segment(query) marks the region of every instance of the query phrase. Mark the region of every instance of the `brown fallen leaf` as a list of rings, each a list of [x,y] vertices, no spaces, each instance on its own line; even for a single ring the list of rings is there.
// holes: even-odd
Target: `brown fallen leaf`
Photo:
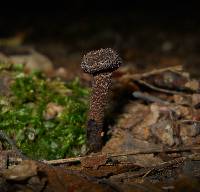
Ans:
[[[105,154],[101,154],[103,155],[94,155],[83,158],[81,158],[81,165],[84,167],[96,169],[98,169],[100,166],[105,165],[108,160],[108,156]]]

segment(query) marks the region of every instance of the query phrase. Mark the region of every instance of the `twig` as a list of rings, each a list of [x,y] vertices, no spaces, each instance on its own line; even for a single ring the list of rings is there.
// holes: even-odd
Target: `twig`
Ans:
[[[107,154],[108,158],[124,156],[129,156],[143,154],[161,153],[172,153],[185,152],[189,152],[195,150],[200,150],[200,146],[193,146],[195,147],[190,146],[186,146],[186,147],[171,149],[156,148],[135,150],[130,152],[125,153],[113,154]],[[78,157],[63,159],[54,160],[46,161],[46,160],[42,162],[53,165],[60,164],[70,163],[81,162],[82,159],[87,157],[89,158],[92,156],[90,155],[91,156]],[[98,153],[96,156],[98,157]]]
[[[171,148],[167,149],[159,148],[155,148],[140,150],[134,150],[133,152],[121,154],[111,154],[110,157],[128,156],[141,154],[145,154],[160,153],[170,153],[185,152],[189,152],[195,150],[200,150],[200,146],[193,146],[195,147],[190,146],[186,146],[186,147],[170,149]]]
[[[144,178],[148,176],[154,169],[153,167],[152,169],[150,169],[144,174],[142,178]]]
[[[166,68],[156,69],[145,73],[133,74],[125,74],[123,77],[123,79],[134,80],[139,80],[139,79],[147,77],[151,75],[159,74],[163,72],[168,71],[174,72],[185,76],[186,77],[188,77],[187,73],[184,74],[183,71],[183,67],[181,65],[177,65],[177,66],[168,67]]]
[[[157,69],[144,73],[138,75],[138,74],[133,75],[135,76],[139,76],[141,77],[139,78],[144,77],[142,78],[147,77],[151,75],[159,74],[165,71],[171,71],[177,73],[181,73],[178,71],[182,71],[183,69],[184,68],[180,65],[176,65],[178,66],[174,66],[158,69]]]
[[[85,158],[83,157],[75,157],[73,158],[68,158],[64,159],[52,160],[47,161],[45,160],[43,161],[44,163],[53,165],[60,164],[71,163],[80,162],[82,158]]]
[[[184,120],[179,120],[180,123],[200,123],[200,121],[196,120],[190,120],[184,119],[186,120],[182,119]]]
[[[133,80],[150,88],[151,88],[151,89],[156,91],[165,93],[170,94],[174,94],[185,95],[185,93],[180,92],[166,89],[155,87],[155,86],[148,83],[140,79],[135,79]]]
[[[134,93],[133,91],[133,96],[139,99],[141,99],[148,102],[154,102],[164,104],[166,105],[171,104],[167,101],[165,101],[157,97],[150,95],[146,93],[143,93],[139,91],[135,91]]]

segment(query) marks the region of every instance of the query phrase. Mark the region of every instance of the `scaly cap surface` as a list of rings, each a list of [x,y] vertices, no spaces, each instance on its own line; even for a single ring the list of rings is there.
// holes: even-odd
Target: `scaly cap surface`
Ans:
[[[81,68],[87,73],[93,74],[97,74],[103,72],[111,71],[111,72],[118,68],[122,63],[122,61],[118,54],[113,49],[109,48],[104,48],[106,49],[101,49],[94,51],[89,52],[85,55],[84,56],[81,64]]]

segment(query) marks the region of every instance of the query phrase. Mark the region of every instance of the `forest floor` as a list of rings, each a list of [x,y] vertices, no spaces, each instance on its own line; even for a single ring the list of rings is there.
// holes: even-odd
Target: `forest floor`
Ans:
[[[56,97],[55,102],[48,101],[44,104],[50,108],[45,108],[42,114],[47,128],[53,126],[58,122],[66,122],[66,119],[57,119],[64,109],[63,105],[67,105],[66,102],[56,103],[63,96],[63,92],[57,91],[61,87],[69,98],[76,96],[76,100],[71,100],[80,104],[84,119],[79,118],[71,121],[73,125],[81,126],[86,123],[86,113],[88,102],[88,91],[91,84],[91,76],[83,72],[80,67],[81,60],[84,54],[91,50],[108,47],[115,48],[123,59],[123,65],[113,75],[113,82],[110,100],[105,118],[105,144],[100,152],[84,155],[85,149],[80,147],[85,142],[77,138],[79,152],[73,148],[76,152],[56,158],[44,159],[36,158],[23,158],[16,148],[9,150],[2,143],[0,155],[1,164],[0,173],[0,191],[108,191],[200,191],[200,98],[200,89],[198,65],[200,60],[198,54],[200,42],[198,29],[194,31],[195,23],[189,22],[157,23],[140,20],[140,22],[130,17],[130,30],[123,31],[126,23],[115,19],[108,20],[99,18],[98,22],[91,20],[84,19],[77,24],[68,23],[59,34],[54,28],[58,27],[54,25],[48,34],[44,32],[49,24],[45,19],[46,27],[41,27],[44,21],[40,21],[37,27],[29,27],[16,31],[10,36],[0,38],[0,60],[2,64],[9,63],[13,65],[24,64],[23,73],[28,76],[36,69],[45,74],[45,81],[41,80],[39,76],[31,78],[31,82],[37,78],[40,83],[48,82],[47,87],[52,84],[47,91],[56,90],[56,96],[52,94],[52,98]],[[1,95],[11,97],[8,93],[10,84],[13,80],[7,72],[0,76],[1,98],[1,111],[6,102]],[[80,87],[72,83],[78,76]],[[28,129],[33,135],[35,128],[28,125]],[[14,141],[21,137],[12,134]],[[54,80],[59,78],[59,84],[53,84]],[[2,66],[1,71],[11,70]],[[24,103],[27,103],[27,98],[23,97]],[[76,95],[81,93],[82,100]],[[62,82],[68,85],[64,89]],[[35,138],[27,144],[33,143]],[[80,137],[83,132],[78,132]],[[97,23],[101,23],[100,28]],[[35,122],[34,118],[30,119]]]

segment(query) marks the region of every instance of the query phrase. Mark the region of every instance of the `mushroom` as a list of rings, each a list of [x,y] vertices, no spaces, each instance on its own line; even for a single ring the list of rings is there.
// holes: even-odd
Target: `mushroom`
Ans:
[[[107,49],[102,49],[90,52],[84,55],[81,65],[81,67],[85,72],[93,75],[92,86],[92,90],[90,103],[90,107],[88,116],[87,129],[87,145],[89,152],[95,152],[99,151],[102,147],[103,143],[103,139],[102,139],[104,134],[103,129],[104,113],[106,105],[108,101],[108,96],[111,83],[112,72],[118,68],[121,65],[122,61],[118,54],[114,50],[110,48],[105,48]]]

